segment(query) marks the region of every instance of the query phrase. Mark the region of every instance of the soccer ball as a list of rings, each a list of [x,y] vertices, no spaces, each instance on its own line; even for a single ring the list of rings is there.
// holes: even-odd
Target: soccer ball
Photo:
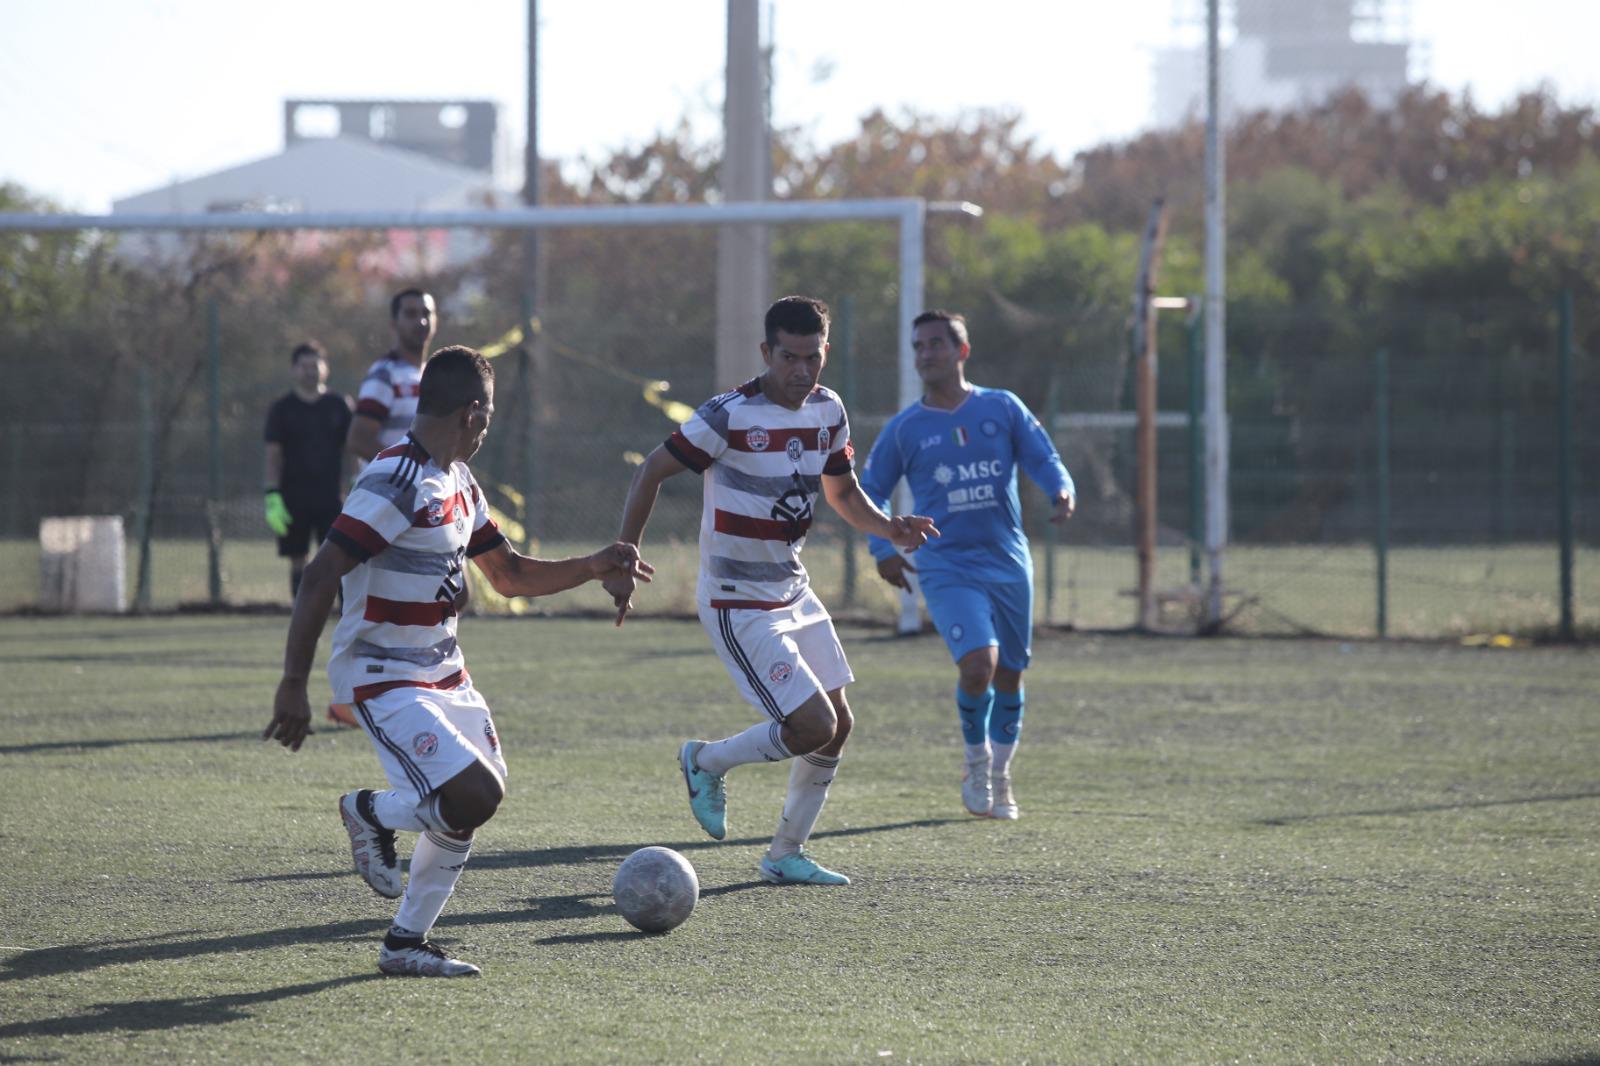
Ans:
[[[650,846],[635,851],[624,860],[615,873],[612,884],[613,896],[619,910],[630,924],[647,933],[659,933],[669,931],[684,922],[694,910],[698,897],[698,878],[691,864],[679,853],[666,847]]]

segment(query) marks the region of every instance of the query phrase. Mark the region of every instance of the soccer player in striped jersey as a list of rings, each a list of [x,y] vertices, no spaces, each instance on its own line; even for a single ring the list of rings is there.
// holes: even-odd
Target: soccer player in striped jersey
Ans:
[[[493,414],[493,371],[485,358],[467,347],[447,347],[434,356],[423,372],[417,414],[406,438],[379,453],[358,479],[322,548],[304,572],[287,637],[284,674],[277,689],[272,719],[263,735],[297,751],[311,728],[307,684],[319,636],[342,583],[344,604],[327,670],[337,698],[354,705],[388,779],[388,789],[351,791],[338,801],[357,871],[382,897],[403,898],[379,954],[379,970],[393,975],[464,976],[480,972],[426,940],[470,855],[475,830],[494,814],[505,794],[506,765],[488,706],[468,675],[456,635],[456,618],[466,602],[465,564],[472,559],[496,591],[508,597],[549,595],[597,579],[649,580],[650,568],[631,544],[614,544],[589,556],[548,562],[517,554],[495,526],[467,463],[482,445]],[[403,885],[394,842],[399,829],[420,834],[412,855],[409,881]]]
[[[434,296],[419,289],[409,288],[396,293],[390,300],[391,325],[395,338],[394,348],[371,364],[358,390],[354,417],[349,430],[346,446],[360,461],[369,462],[382,450],[393,446],[406,437],[417,409],[422,369],[428,358],[428,347],[437,329],[437,313]]]
[[[371,462],[378,453],[403,441],[416,414],[422,371],[438,323],[434,296],[417,288],[409,288],[396,293],[390,300],[391,328],[395,337],[395,347],[371,364],[359,388],[344,447],[362,463]],[[328,705],[325,717],[334,724],[357,729],[359,725],[353,705],[337,701]]]
[[[854,719],[843,690],[853,678],[828,613],[812,589],[799,557],[819,491],[848,524],[912,551],[938,532],[929,519],[912,515],[889,518],[864,495],[855,477],[847,415],[837,394],[817,383],[827,360],[828,308],[818,300],[791,295],[771,305],[765,317],[764,374],[707,402],[644,461],[633,480],[624,509],[619,541],[638,546],[664,480],[690,469],[704,478],[697,605],[700,617],[734,683],[765,720],[735,735],[713,742],[687,741],[678,752],[693,815],[706,832],[719,841],[726,836],[725,774],[741,764],[792,760],[787,795],[774,839],[757,870],[767,883],[849,884],[848,877],[820,865],[804,850],[836,773]],[[621,572],[605,586],[619,604],[618,625],[631,607],[632,575]]]
[[[916,571],[927,608],[957,667],[956,707],[967,750],[961,797],[970,814],[1010,821],[1020,816],[1011,780],[1011,760],[1019,739],[1024,705],[1023,672],[1030,663],[1033,604],[1033,564],[1021,521],[1016,472],[1020,466],[1052,499],[1052,523],[1070,519],[1075,509],[1075,485],[1041,424],[1012,392],[969,385],[963,371],[971,350],[964,316],[935,310],[921,314],[913,322],[914,365],[925,386],[924,398],[896,415],[879,435],[865,465],[862,483],[871,499],[884,504],[903,475],[911,489],[914,510],[932,515],[946,534],[912,565],[882,538],[869,542],[881,576],[893,586],[910,588],[908,574]]]

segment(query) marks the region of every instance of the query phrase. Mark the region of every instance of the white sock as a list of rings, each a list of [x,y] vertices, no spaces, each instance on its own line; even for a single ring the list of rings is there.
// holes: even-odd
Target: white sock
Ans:
[[[797,852],[809,838],[826,800],[829,788],[836,774],[840,757],[827,757],[813,753],[794,759],[783,811],[768,857],[775,859]]]
[[[700,769],[712,774],[721,775],[736,766],[760,762],[776,762],[793,758],[793,754],[785,747],[781,739],[781,723],[769,722],[754,725],[740,733],[722,740],[708,743],[699,751],[695,761]]]
[[[419,838],[411,857],[409,878],[401,904],[394,920],[394,929],[399,935],[425,937],[437,920],[454,889],[471,852],[472,842],[425,831]]]
[[[1017,745],[1013,744],[994,744],[992,748],[993,753],[992,760],[992,770],[995,777],[1003,777],[1009,775],[1009,767]]]
[[[965,744],[966,754],[967,763],[988,763],[991,758],[991,746],[986,742],[980,745]]]
[[[392,789],[373,792],[372,799],[372,809],[379,825],[383,828],[416,832],[424,830],[427,826],[418,816],[419,797],[415,791],[408,789],[401,790]]]

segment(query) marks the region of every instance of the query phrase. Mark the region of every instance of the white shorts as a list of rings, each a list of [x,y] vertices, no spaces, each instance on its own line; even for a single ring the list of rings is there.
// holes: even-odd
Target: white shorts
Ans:
[[[454,689],[444,690],[401,686],[355,704],[357,716],[372,741],[391,787],[413,790],[423,799],[477,761],[485,762],[504,780],[507,769],[487,703],[468,678]]]
[[[745,700],[780,722],[818,691],[827,692],[844,687],[854,680],[827,610],[809,588],[798,600],[784,608],[773,610],[699,607],[699,615],[718,654]]]

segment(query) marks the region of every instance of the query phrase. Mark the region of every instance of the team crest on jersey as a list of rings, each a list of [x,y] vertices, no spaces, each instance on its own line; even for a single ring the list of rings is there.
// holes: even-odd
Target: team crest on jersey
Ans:
[[[438,749],[438,739],[436,735],[430,732],[424,732],[416,735],[412,742],[414,752],[418,757],[425,758],[432,756]]]
[[[791,437],[786,444],[786,453],[791,462],[799,463],[803,454],[803,445],[799,438],[795,437]]]
[[[786,662],[780,661],[773,664],[769,671],[769,680],[774,683],[780,684],[789,680],[792,675],[792,667]]]
[[[497,750],[499,745],[497,736],[494,729],[492,722],[486,721],[484,724],[484,733],[486,740],[489,745],[491,750]]]
[[[458,510],[455,516],[454,522],[454,526],[457,532],[464,531],[466,522],[464,513]]]
[[[751,451],[765,451],[769,445],[770,439],[768,432],[761,426],[752,426],[746,432],[746,443]]]
[[[1000,431],[1000,426],[995,420],[986,418],[981,422],[980,427],[981,431],[985,436],[994,437],[998,435]]]
[[[442,501],[435,500],[430,502],[427,507],[427,520],[430,525],[436,526],[442,523],[444,515],[444,510]]]
[[[818,450],[824,453],[828,452],[831,442],[831,435],[830,431],[827,427],[819,428],[818,435]]]

